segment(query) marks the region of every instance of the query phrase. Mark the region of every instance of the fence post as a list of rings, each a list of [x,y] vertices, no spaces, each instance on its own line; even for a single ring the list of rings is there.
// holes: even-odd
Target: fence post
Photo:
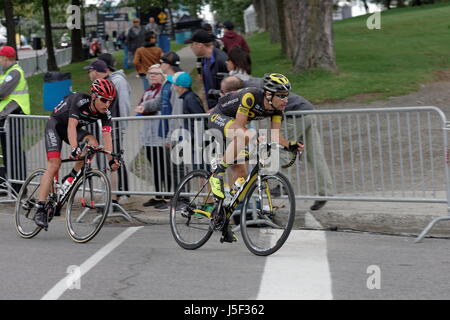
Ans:
[[[444,125],[442,130],[443,132],[443,137],[446,163],[445,167],[446,181],[447,203],[447,216],[443,217],[436,218],[430,222],[424,230],[419,235],[414,242],[417,243],[421,241],[431,230],[434,226],[436,224],[442,221],[450,221],[450,172],[449,168],[450,158],[450,151],[448,147],[448,133],[450,130],[450,122],[446,121],[444,117]]]

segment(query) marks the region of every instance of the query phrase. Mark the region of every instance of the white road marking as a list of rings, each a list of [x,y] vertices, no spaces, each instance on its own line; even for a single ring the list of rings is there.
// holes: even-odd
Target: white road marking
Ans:
[[[333,299],[331,277],[327,255],[325,232],[321,231],[297,230],[293,230],[285,244],[279,251],[268,257],[265,266],[259,291],[257,297],[258,300],[291,300],[295,299],[304,300],[324,300]]]
[[[99,250],[82,264],[80,266],[80,272],[77,273],[76,277],[72,274],[67,275],[66,277],[61,280],[40,299],[42,300],[56,300],[60,298],[64,293],[64,292],[70,288],[70,284],[77,281],[104,258],[129,237],[138,230],[143,227],[129,227],[110,242]]]
[[[319,221],[315,219],[314,215],[307,211],[305,214],[305,227],[307,228],[319,230],[323,230],[324,228]]]

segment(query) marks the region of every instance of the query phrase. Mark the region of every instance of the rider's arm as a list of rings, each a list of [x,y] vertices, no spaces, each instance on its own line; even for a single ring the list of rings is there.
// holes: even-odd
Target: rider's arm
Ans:
[[[78,147],[77,134],[77,130],[78,120],[70,117],[68,122],[68,126],[67,130],[69,143],[72,149],[74,149]]]
[[[280,133],[282,117],[283,116],[275,115],[273,117],[272,115],[271,128],[271,141],[282,145],[285,147],[289,147],[289,141],[283,137]]]
[[[110,131],[104,131],[104,129],[102,133],[103,137],[104,145],[106,151],[111,152],[113,151],[113,147],[112,136]],[[110,161],[114,158],[110,155],[108,154],[106,155],[108,160],[109,161]]]

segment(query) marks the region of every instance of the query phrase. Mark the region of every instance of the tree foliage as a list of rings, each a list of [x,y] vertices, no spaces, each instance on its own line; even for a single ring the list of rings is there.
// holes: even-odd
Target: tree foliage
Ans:
[[[244,18],[243,13],[246,8],[252,4],[252,0],[230,0],[226,1],[216,0],[206,0],[205,2],[210,5],[211,10],[214,15],[216,20],[223,22],[228,20],[233,22],[238,29],[243,29],[244,23]]]

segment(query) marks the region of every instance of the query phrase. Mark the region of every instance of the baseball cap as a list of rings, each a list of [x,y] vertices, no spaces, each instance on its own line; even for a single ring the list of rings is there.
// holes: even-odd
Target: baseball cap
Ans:
[[[180,64],[180,58],[177,53],[173,52],[169,52],[165,54],[164,54],[162,58],[160,60],[161,63],[166,63],[172,66],[175,72],[179,71],[181,70],[179,66]]]
[[[194,42],[203,43],[210,43],[215,41],[214,37],[204,29],[199,29],[195,31],[190,39],[186,40],[185,43],[190,43]]]
[[[104,61],[109,69],[112,71],[116,71],[118,69],[114,68],[115,62],[115,60],[113,56],[109,53],[103,53],[98,56],[98,59]]]
[[[186,88],[190,88],[192,84],[192,79],[190,75],[186,72],[178,72],[173,75],[169,75],[168,74],[167,79],[170,83]]]
[[[5,46],[0,49],[0,56],[4,56],[10,58],[16,58],[16,53],[15,49],[9,46]]]
[[[225,21],[223,24],[223,25],[226,29],[233,30],[234,28],[234,24],[230,21]]]
[[[104,60],[97,60],[95,61],[94,61],[88,66],[84,67],[85,70],[92,70],[92,69],[97,71],[98,72],[107,72],[108,67]]]

